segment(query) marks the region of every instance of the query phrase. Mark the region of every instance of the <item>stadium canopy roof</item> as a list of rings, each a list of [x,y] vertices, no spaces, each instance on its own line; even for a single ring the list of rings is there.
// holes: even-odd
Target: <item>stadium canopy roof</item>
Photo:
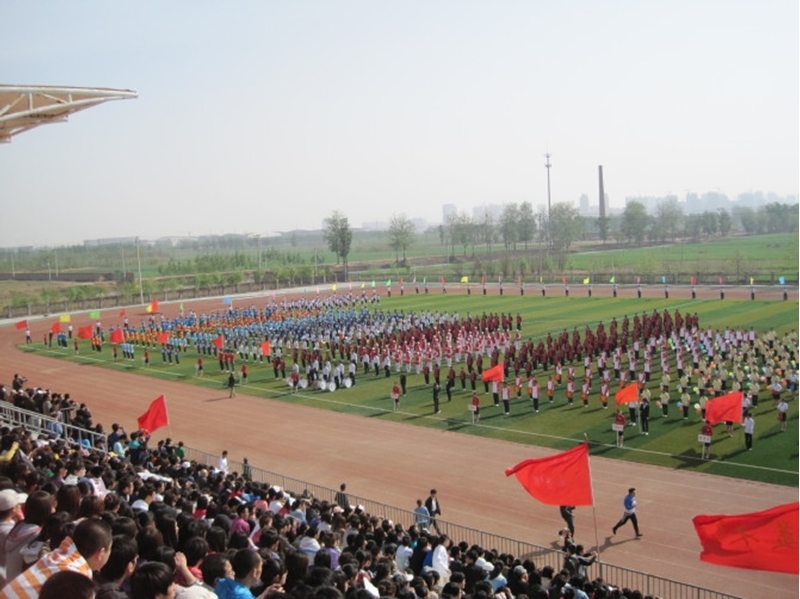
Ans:
[[[26,86],[0,85],[0,143],[9,143],[14,136],[44,124],[66,122],[71,114],[111,100],[129,99],[139,97],[135,91],[104,88],[64,87],[50,86]]]

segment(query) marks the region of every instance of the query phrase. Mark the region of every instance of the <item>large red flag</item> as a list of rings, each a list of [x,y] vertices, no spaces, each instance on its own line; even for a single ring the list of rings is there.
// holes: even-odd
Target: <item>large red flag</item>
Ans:
[[[638,400],[638,385],[635,383],[631,383],[615,393],[615,401],[618,405],[627,403]]]
[[[169,343],[169,334],[166,332],[160,332],[158,336],[159,342],[161,345],[165,345]]]
[[[125,308],[124,308],[120,310],[118,314],[119,317],[125,317],[127,313]]]
[[[522,486],[537,500],[548,505],[592,506],[593,500],[588,455],[588,441],[570,450],[545,458],[528,459],[506,470],[506,476],[515,475]]]
[[[146,312],[149,313],[157,313],[159,309],[159,304],[157,299],[153,299],[150,303],[146,308]]]
[[[499,363],[499,364],[493,367],[486,370],[482,373],[482,381],[485,382],[502,381],[504,378],[504,370],[503,363]]]
[[[161,395],[152,402],[146,412],[138,418],[138,423],[139,429],[151,433],[160,428],[169,424],[165,396]]]
[[[55,334],[56,334],[60,333],[61,329],[60,322],[56,321],[51,326],[50,331]]]
[[[87,325],[79,328],[76,336],[80,339],[91,339],[93,331],[92,330],[92,325]]]
[[[216,348],[221,349],[223,348],[224,342],[223,338],[221,335],[219,336],[213,340],[213,344]]]
[[[265,341],[261,343],[262,354],[265,356],[270,356],[271,354],[271,346],[269,341]]]
[[[703,548],[700,557],[701,561],[732,567],[798,574],[798,562],[800,558],[798,550],[798,501],[759,512],[731,515],[698,515],[693,518],[693,524]]]
[[[124,335],[122,329],[116,329],[111,332],[110,339],[110,343],[124,343]]]
[[[738,423],[742,422],[743,409],[742,392],[734,392],[707,401],[706,406],[706,414],[705,418],[712,425],[720,422],[729,421]]]
[[[28,323],[26,319],[15,323],[14,327],[19,330],[27,329],[28,327]]]

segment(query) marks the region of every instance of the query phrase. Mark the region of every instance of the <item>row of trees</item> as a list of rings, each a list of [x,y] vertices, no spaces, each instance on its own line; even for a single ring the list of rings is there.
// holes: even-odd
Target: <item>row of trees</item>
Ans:
[[[530,202],[505,204],[498,218],[492,212],[486,211],[478,220],[463,212],[449,216],[439,228],[440,242],[450,248],[450,254],[454,256],[456,246],[460,247],[465,257],[469,247],[475,255],[476,246],[484,245],[489,255],[494,244],[501,242],[506,251],[516,251],[521,243],[526,250],[531,243],[547,243],[556,251],[565,250],[584,235],[584,220],[573,205],[564,202],[555,204],[551,210],[549,220],[545,213],[535,213]]]
[[[256,256],[244,251],[237,250],[232,253],[221,253],[201,254],[191,259],[183,260],[178,260],[171,258],[164,264],[158,265],[157,269],[160,276],[223,272],[237,270],[256,270],[267,264],[279,265],[302,264],[306,261],[298,251],[281,251],[274,247],[258,248]]]
[[[660,202],[651,215],[642,202],[634,200],[628,202],[620,216],[591,218],[582,217],[573,205],[565,202],[554,204],[549,215],[535,212],[529,202],[506,204],[498,217],[488,210],[477,220],[464,211],[449,215],[438,229],[441,244],[448,247],[449,256],[454,257],[458,246],[465,257],[470,249],[474,258],[478,246],[484,245],[488,256],[499,241],[507,251],[516,251],[521,243],[526,250],[531,243],[543,243],[556,252],[568,251],[574,242],[596,234],[604,244],[613,236],[618,243],[641,245],[646,242],[663,243],[681,237],[697,241],[730,234],[737,220],[746,233],[796,232],[798,228],[797,206],[773,203],[758,209],[737,206],[733,215],[723,208],[686,215],[681,204],[673,197]],[[347,259],[352,241],[352,232],[347,217],[337,211],[325,221],[325,238],[330,248],[347,269]],[[414,243],[414,226],[406,214],[391,216],[388,234],[389,247],[394,251],[396,264],[405,264],[407,251]]]
[[[618,239],[629,243],[642,244],[645,240],[662,243],[681,237],[697,241],[718,236],[727,236],[737,223],[745,233],[752,234],[798,232],[798,205],[771,203],[757,209],[745,206],[735,207],[730,214],[725,208],[707,210],[698,214],[684,214],[682,207],[676,198],[670,198],[656,205],[655,214],[649,214],[644,204],[638,201],[630,201],[623,212],[618,232]],[[606,240],[601,230],[601,239]]]

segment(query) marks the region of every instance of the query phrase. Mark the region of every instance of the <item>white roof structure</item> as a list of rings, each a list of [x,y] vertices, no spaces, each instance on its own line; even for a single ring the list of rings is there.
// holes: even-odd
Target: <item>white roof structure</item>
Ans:
[[[111,100],[129,99],[139,97],[136,91],[105,88],[61,87],[51,86],[24,86],[0,85],[0,143],[8,143],[15,136],[43,124],[66,122],[71,114]]]

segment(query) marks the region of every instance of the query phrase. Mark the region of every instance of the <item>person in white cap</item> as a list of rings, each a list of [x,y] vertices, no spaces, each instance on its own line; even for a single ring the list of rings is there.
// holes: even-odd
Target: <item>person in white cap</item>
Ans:
[[[0,490],[0,588],[5,585],[6,579],[6,555],[5,544],[9,533],[17,522],[23,519],[22,507],[27,499],[27,495],[19,493],[12,489]]]

